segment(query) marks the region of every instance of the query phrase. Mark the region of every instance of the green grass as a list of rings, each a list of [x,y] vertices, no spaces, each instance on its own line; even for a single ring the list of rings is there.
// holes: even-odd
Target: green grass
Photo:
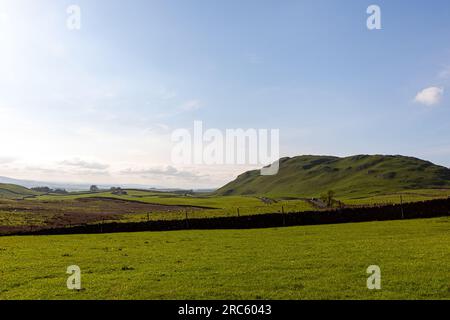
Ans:
[[[72,205],[75,200],[85,198],[110,198],[163,205],[194,206],[204,207],[209,209],[193,209],[189,207],[183,208],[170,207],[150,210],[147,216],[147,212],[128,214],[119,214],[112,220],[100,220],[106,222],[118,221],[123,222],[132,222],[163,220],[184,220],[187,212],[189,219],[235,216],[239,215],[243,216],[248,215],[287,212],[300,212],[316,210],[308,201],[294,197],[282,197],[274,198],[275,201],[269,204],[264,203],[261,199],[255,196],[227,196],[205,195],[183,195],[167,192],[157,192],[146,190],[126,190],[128,195],[114,195],[108,191],[92,193],[88,192],[80,192],[63,195],[43,195],[28,199],[20,204],[28,203],[31,208],[36,200],[36,210],[28,210],[24,212],[19,209],[12,212],[3,212],[0,208],[0,226],[42,226],[53,219],[54,214],[48,208],[44,210],[48,206],[41,202],[58,203],[61,212]],[[447,198],[450,194],[450,189],[426,189],[424,190],[408,190],[387,194],[382,194],[370,197],[337,197],[348,205],[382,205],[400,202],[401,196],[405,203],[409,202]],[[80,216],[90,210],[80,208]],[[108,210],[107,205],[104,209],[106,214]],[[86,206],[92,206],[92,204],[86,204]],[[98,223],[97,220],[90,223]]]
[[[186,196],[169,193],[156,193],[151,191],[139,190],[126,190],[129,195],[112,195],[111,192],[91,193],[60,195],[46,195],[34,198],[35,200],[52,201],[59,201],[70,200],[93,197],[112,198],[149,203],[156,204],[169,205],[195,206],[212,208],[194,212],[188,208],[190,218],[220,217],[223,216],[236,216],[239,208],[239,215],[248,215],[280,212],[283,210],[286,212],[301,212],[315,209],[307,202],[299,199],[287,200],[279,200],[270,204],[266,204],[257,197],[249,196],[230,196],[226,197],[222,196]],[[169,214],[166,212],[153,212],[152,219],[185,219],[185,212],[173,212]],[[137,216],[125,216],[123,220],[130,221],[138,221],[146,218],[146,214]]]
[[[62,195],[54,194],[48,194],[31,197],[21,201],[9,200],[0,200],[0,234],[7,234],[17,229],[12,227],[21,227],[27,230],[33,227],[43,227],[47,226],[54,227],[54,224],[64,220],[69,225],[90,223],[94,224],[112,222],[136,222],[162,220],[183,220],[188,214],[188,219],[238,216],[283,212],[287,213],[306,211],[315,209],[308,202],[300,199],[286,200],[280,200],[266,205],[261,199],[255,197],[237,196],[233,197],[211,196],[199,196],[183,195],[142,190],[126,190],[128,195],[114,195],[110,192],[76,192]],[[128,203],[123,203],[122,211],[115,209],[113,218],[109,215],[111,209],[106,202],[100,203],[87,203],[83,206],[77,207],[78,212],[74,212],[74,208],[78,202],[77,200],[86,198],[102,198],[108,202],[110,198],[137,202],[162,205],[167,207],[155,207],[129,214],[127,210]],[[88,223],[82,216],[94,211],[99,211],[98,220],[90,218]],[[101,215],[102,211],[106,215]]]
[[[250,171],[243,174],[216,192],[217,195],[267,195],[273,197],[287,196],[306,197],[317,197],[321,194],[331,190],[335,191],[338,197],[354,198],[359,197],[367,197],[406,190],[443,188],[450,189],[450,169],[435,165],[429,162],[414,158],[401,156],[361,155],[342,158],[327,156],[302,156],[291,158],[284,158],[280,160],[280,169],[277,175],[269,176],[262,176],[259,170]]]
[[[253,230],[226,230],[59,236],[13,237],[0,238],[0,299],[450,299],[450,218],[421,220],[397,221]],[[83,291],[75,292],[66,289],[66,267],[74,264],[81,267]],[[382,268],[382,290],[372,292],[366,288],[367,266],[376,264]]]
[[[49,213],[42,214],[44,213],[35,214],[28,212],[23,212],[19,211],[13,212],[8,212],[0,211],[0,226],[44,226],[47,220],[53,216]]]
[[[352,198],[342,198],[343,202],[348,205],[378,205],[393,204],[397,204],[403,201],[403,203],[413,202],[424,201],[447,198],[450,197],[450,189],[426,189],[422,190],[420,189],[418,190],[406,190],[401,192],[397,192],[389,194],[382,194],[370,197]]]
[[[182,195],[168,192],[157,192],[149,190],[126,190],[128,195],[113,195],[110,191],[96,192],[76,192],[63,195],[53,194],[38,195],[20,201],[14,200],[0,199],[0,233],[7,234],[17,231],[19,227],[24,230],[30,230],[35,227],[54,227],[56,223],[60,228],[64,222],[67,226],[89,223],[94,224],[112,222],[135,222],[163,220],[184,220],[187,214],[189,219],[240,216],[270,213],[293,212],[300,212],[318,210],[307,201],[297,197],[275,197],[273,202],[266,204],[259,198],[255,196]],[[417,189],[365,197],[350,197],[337,195],[337,199],[342,201],[347,205],[381,205],[399,203],[402,197],[404,203],[450,197],[450,189]],[[121,208],[111,209],[107,202],[109,198],[168,206],[166,207],[152,207],[147,210],[141,209],[129,214],[128,203],[124,203]],[[78,199],[85,198],[104,198],[103,202],[90,202],[80,206]],[[97,218],[86,217],[93,211],[98,212]],[[203,209],[189,207],[202,207]],[[80,211],[74,211],[74,207]],[[115,213],[111,216],[111,210]]]
[[[1,184],[0,182],[0,199],[21,199],[28,196],[34,196],[42,194],[40,193],[32,190],[18,185],[10,184]]]
[[[212,210],[207,210],[194,211],[187,209],[190,218],[199,218],[232,216],[236,216],[238,211],[240,215],[248,215],[280,212],[283,210],[286,212],[302,212],[312,210],[316,210],[310,203],[302,199],[295,197],[283,197],[285,196],[274,197],[275,202],[268,204],[263,203],[260,198],[253,196],[224,196],[210,195],[194,196],[190,195],[186,196],[172,193],[165,193],[141,190],[127,190],[128,195],[112,195],[111,192],[89,193],[73,193],[66,195],[45,195],[34,198],[37,200],[50,201],[64,201],[90,197],[113,198],[157,204],[168,205],[177,205],[196,206],[212,208]],[[400,203],[402,198],[404,203],[411,202],[431,200],[450,197],[450,189],[419,189],[417,190],[405,190],[401,192],[396,192],[371,196],[358,197],[344,196],[337,194],[337,198],[348,205],[380,205]],[[162,220],[185,219],[185,214],[184,210],[179,212],[153,212],[151,216],[151,220]],[[147,219],[147,214],[141,215],[127,215],[123,217],[122,221],[139,221]]]

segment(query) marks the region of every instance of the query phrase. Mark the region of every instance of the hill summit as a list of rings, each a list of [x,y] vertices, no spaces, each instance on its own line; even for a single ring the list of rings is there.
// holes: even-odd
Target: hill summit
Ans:
[[[397,155],[360,155],[345,157],[304,155],[291,158],[280,158],[280,169],[277,175],[271,176],[260,176],[260,170],[249,171],[240,175],[234,180],[216,191],[217,195],[254,195],[314,197],[331,189],[341,196],[366,196],[415,189],[450,188],[450,169],[416,158]]]

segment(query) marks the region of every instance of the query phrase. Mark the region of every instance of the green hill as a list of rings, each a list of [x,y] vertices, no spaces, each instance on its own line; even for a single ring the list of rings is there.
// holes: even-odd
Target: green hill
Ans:
[[[39,195],[40,193],[24,187],[18,185],[10,184],[4,184],[0,183],[0,199],[4,198],[9,199],[20,199],[27,196]]]
[[[280,169],[277,175],[271,176],[260,176],[260,170],[248,171],[215,192],[219,195],[255,195],[278,196],[315,197],[329,190],[335,191],[337,195],[351,197],[372,195],[414,189],[450,188],[450,169],[435,165],[430,162],[411,157],[399,156],[369,155],[359,155],[342,158],[331,156],[302,156],[280,159]]]

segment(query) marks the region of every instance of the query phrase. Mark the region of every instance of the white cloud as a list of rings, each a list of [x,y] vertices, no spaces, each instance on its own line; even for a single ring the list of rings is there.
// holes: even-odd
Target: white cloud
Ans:
[[[432,106],[438,104],[441,100],[444,93],[444,89],[443,88],[435,87],[429,87],[425,89],[424,89],[417,94],[415,98],[415,102],[423,104],[428,106]]]
[[[192,100],[185,102],[180,108],[181,110],[186,111],[192,111],[197,110],[201,108],[201,104],[199,100]]]

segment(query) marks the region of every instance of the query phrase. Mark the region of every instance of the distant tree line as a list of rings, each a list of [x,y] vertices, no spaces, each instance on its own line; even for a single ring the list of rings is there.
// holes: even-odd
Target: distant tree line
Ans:
[[[69,193],[67,190],[60,188],[53,189],[47,186],[40,186],[38,187],[34,187],[30,189],[41,193],[67,194]],[[119,187],[112,187],[108,190],[110,190],[112,194],[119,195],[127,195],[126,191]],[[98,186],[94,185],[93,185],[89,188],[90,192],[100,192],[102,191]]]
[[[50,193],[63,194],[67,194],[68,192],[68,191],[62,188],[59,188],[53,189],[46,186],[42,186],[38,187],[35,187],[31,188],[31,190],[43,193]]]

